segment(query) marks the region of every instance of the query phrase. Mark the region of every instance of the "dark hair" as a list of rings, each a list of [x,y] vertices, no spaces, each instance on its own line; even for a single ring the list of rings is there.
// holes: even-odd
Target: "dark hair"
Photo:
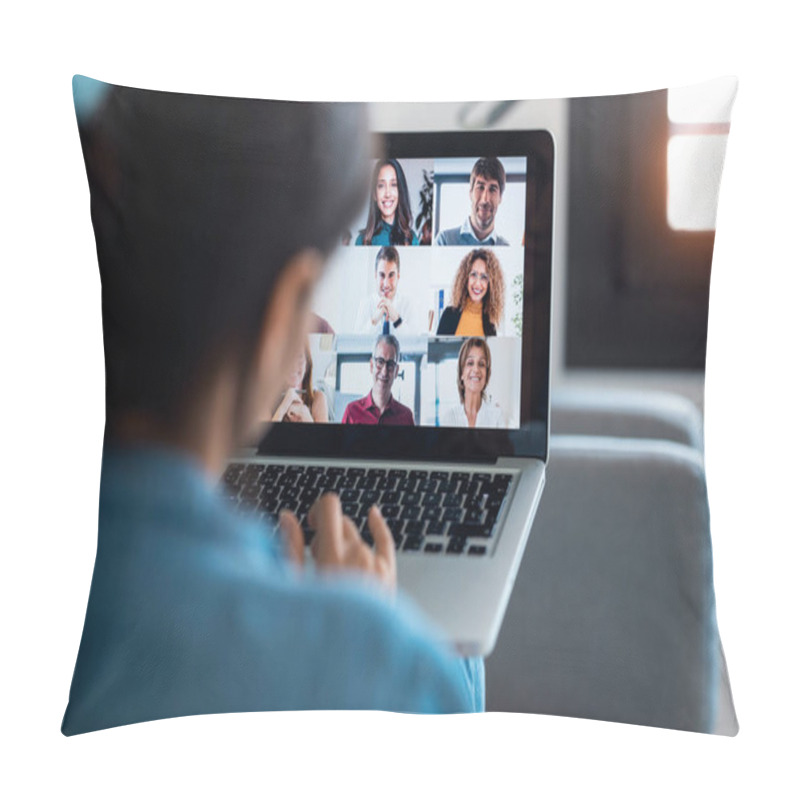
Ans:
[[[188,95],[110,86],[99,106],[90,114],[78,113],[79,130],[87,171],[102,287],[107,409],[109,418],[121,411],[144,411],[167,423],[178,423],[188,403],[225,364],[233,364],[242,383],[250,371],[268,300],[279,274],[294,255],[310,247],[327,256],[356,212],[366,194],[369,147],[364,108],[353,104],[302,103]],[[76,89],[87,79],[76,76],[72,85]]]
[[[501,197],[504,192],[506,184],[506,176],[504,167],[497,157],[482,157],[476,161],[472,168],[470,180],[470,190],[472,189],[476,178],[479,177],[490,180],[495,180],[499,183]]]
[[[489,348],[488,343],[485,339],[478,337],[472,337],[465,340],[462,344],[459,352],[458,361],[458,366],[457,387],[462,405],[465,401],[465,388],[462,379],[465,364],[470,350],[474,348],[480,349],[484,354],[487,363],[486,378],[486,382],[481,394],[482,401],[486,401],[486,392],[491,374],[491,352]]]
[[[312,409],[314,397],[313,376],[313,362],[308,337],[306,337],[303,354],[306,366],[301,381],[301,386],[302,396],[301,398],[310,411]]]
[[[387,262],[396,264],[398,269],[398,275],[400,268],[400,259],[399,254],[396,248],[392,246],[382,246],[376,256],[374,272],[377,272],[378,265],[382,260]]]
[[[367,223],[365,228],[361,231],[364,245],[370,245],[373,238],[380,232],[383,220],[375,198],[375,193],[380,170],[387,165],[392,166],[396,173],[398,188],[398,204],[393,225],[390,231],[390,244],[395,245],[411,245],[413,236],[412,225],[412,216],[408,189],[406,179],[400,163],[395,159],[384,159],[377,162],[373,170],[370,188],[370,203]]]

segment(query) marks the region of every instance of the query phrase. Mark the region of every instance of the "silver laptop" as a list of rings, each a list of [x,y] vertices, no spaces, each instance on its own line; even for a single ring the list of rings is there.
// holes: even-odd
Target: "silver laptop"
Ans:
[[[370,196],[363,211],[332,258],[313,301],[314,329],[273,415],[274,424],[259,445],[230,463],[222,481],[225,493],[243,510],[272,518],[284,507],[296,512],[310,541],[312,532],[304,515],[322,492],[335,490],[368,544],[367,509],[378,503],[396,539],[398,583],[463,655],[488,655],[494,646],[545,481],[548,440],[554,146],[547,130],[384,134],[385,158],[375,162]]]

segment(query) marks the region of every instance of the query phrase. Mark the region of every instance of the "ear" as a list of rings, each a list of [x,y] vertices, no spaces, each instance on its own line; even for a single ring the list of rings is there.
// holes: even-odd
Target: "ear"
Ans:
[[[305,250],[294,256],[283,269],[276,282],[266,307],[260,337],[256,348],[245,421],[249,433],[261,422],[270,418],[275,404],[298,353],[302,351],[309,329],[311,295],[321,273],[323,262],[321,255],[316,250]]]

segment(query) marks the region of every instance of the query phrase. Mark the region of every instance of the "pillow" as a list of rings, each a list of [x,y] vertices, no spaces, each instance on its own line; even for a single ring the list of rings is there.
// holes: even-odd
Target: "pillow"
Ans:
[[[428,621],[403,598],[393,607],[356,579],[296,582],[280,545],[251,522],[236,520],[212,498],[203,472],[233,428],[212,441],[204,424],[221,404],[229,403],[231,426],[245,416],[253,396],[248,378],[264,320],[264,300],[279,283],[282,266],[300,251],[329,252],[364,204],[369,166],[365,107],[357,104],[296,103],[182,95],[117,87],[76,76],[73,88],[89,185],[102,284],[108,430],[102,471],[98,553],[84,633],[62,731],[69,734],[164,717],[235,711],[361,707],[408,711],[462,711],[483,709],[483,662],[459,659],[438,644]],[[701,456],[690,446],[621,442],[624,437],[553,441],[551,502],[545,509],[546,535],[534,535],[496,652],[488,659],[486,707],[569,715],[725,733],[718,698],[726,690],[714,609],[710,543]],[[370,113],[376,131],[468,127],[549,128],[557,141],[554,384],[568,384],[575,370],[588,368],[631,389],[639,370],[662,370],[661,389],[672,387],[675,370],[690,373],[685,394],[701,399],[714,214],[734,85],[724,80],[711,91],[487,104],[375,104]],[[647,510],[684,504],[687,511],[651,525]],[[649,572],[659,571],[658,602],[653,601]],[[338,153],[338,171],[329,169],[329,153]],[[665,650],[681,670],[666,668]]]

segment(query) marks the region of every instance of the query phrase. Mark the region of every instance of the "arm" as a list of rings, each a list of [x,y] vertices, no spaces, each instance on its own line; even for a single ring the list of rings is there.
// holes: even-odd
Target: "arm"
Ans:
[[[312,403],[311,414],[314,422],[323,423],[327,423],[329,418],[328,415],[328,406],[326,396],[322,391],[314,390],[314,395]]]
[[[403,598],[391,599],[396,580],[395,550],[390,531],[377,507],[371,509],[367,523],[375,541],[375,550],[365,545],[351,520],[342,514],[339,499],[329,492],[316,503],[308,517],[316,532],[310,548],[317,568],[331,575],[339,573],[344,581],[338,587],[328,583],[322,591],[347,592],[340,603],[325,603],[334,617],[327,629],[334,634],[340,646],[347,641],[354,619],[358,619],[357,650],[345,653],[344,660],[355,662],[361,670],[366,656],[372,665],[367,680],[350,683],[341,706],[391,709],[428,713],[474,712],[484,710],[485,683],[482,659],[461,659],[451,650],[441,645],[427,620]],[[282,512],[280,525],[290,560],[301,568],[305,554],[303,534],[292,512]],[[350,594],[345,581],[356,573],[363,573],[377,581],[362,587],[371,593]],[[342,690],[340,680],[336,678],[337,692]],[[340,624],[345,630],[335,631]],[[380,585],[384,591],[374,591]]]

